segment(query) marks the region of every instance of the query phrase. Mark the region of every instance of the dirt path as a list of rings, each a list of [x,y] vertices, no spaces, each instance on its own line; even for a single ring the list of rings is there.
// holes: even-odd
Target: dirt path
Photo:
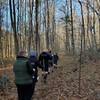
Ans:
[[[65,60],[63,57],[63,60],[61,60],[57,69],[54,69],[54,72],[49,75],[48,78],[48,82],[49,83],[45,84],[42,82],[40,81],[42,80],[39,81],[36,87],[35,95],[33,97],[35,98],[32,100],[76,100],[74,99],[76,97],[71,98],[69,97],[73,95],[73,93],[72,89],[70,85],[71,85],[71,80],[72,82],[71,77],[74,75],[71,75],[72,61],[74,60],[70,57],[67,57]],[[65,65],[63,64],[64,62],[65,64]],[[78,96],[77,99],[75,99],[78,100]],[[65,77],[67,76],[68,78]]]
[[[78,95],[78,72],[77,67],[78,69],[78,64],[76,60],[71,57],[67,56],[68,57],[64,57],[60,58],[60,60],[59,65],[57,69],[54,69],[54,71],[48,75],[48,77],[47,84],[44,84],[42,79],[41,72],[40,70],[39,72],[40,80],[38,81],[36,86],[35,93],[33,96],[33,100],[100,100],[100,99],[95,99],[96,91],[96,90],[100,90],[100,66],[99,68],[100,62],[95,63],[97,64],[91,63],[87,64],[82,67],[82,72],[81,89],[81,95]],[[8,91],[5,97],[5,99],[4,96],[1,96],[0,100],[17,100],[16,89],[14,82],[13,74],[11,70],[8,74],[10,76],[11,82],[8,88]],[[94,68],[95,65],[95,70]]]

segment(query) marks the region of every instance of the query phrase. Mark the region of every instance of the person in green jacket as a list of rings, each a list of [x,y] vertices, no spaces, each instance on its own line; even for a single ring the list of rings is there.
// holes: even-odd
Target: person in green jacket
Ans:
[[[32,100],[32,96],[34,91],[34,84],[32,78],[32,77],[28,72],[27,68],[29,67],[27,63],[28,59],[29,58],[25,57],[25,53],[26,55],[25,51],[21,50],[18,54],[18,55],[15,62],[13,66],[13,69],[15,77],[15,83],[17,88],[18,96],[18,100]]]

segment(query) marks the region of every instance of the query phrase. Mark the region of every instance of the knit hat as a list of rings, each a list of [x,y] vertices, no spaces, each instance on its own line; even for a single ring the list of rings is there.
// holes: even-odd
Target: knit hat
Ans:
[[[21,50],[18,52],[18,56],[26,56],[26,54],[25,50]]]
[[[37,52],[35,51],[30,51],[29,56],[37,56]]]

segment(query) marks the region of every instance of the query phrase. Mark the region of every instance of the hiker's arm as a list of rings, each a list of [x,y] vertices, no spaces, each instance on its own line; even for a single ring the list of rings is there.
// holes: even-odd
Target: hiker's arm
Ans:
[[[59,60],[59,56],[57,54],[57,60]]]
[[[34,74],[33,73],[33,69],[31,64],[28,60],[27,65],[27,70],[30,75]]]

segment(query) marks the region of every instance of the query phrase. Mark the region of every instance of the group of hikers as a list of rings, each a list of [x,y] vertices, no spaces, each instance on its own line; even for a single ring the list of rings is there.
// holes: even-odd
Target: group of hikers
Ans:
[[[38,68],[40,68],[41,69],[43,73],[42,74],[44,83],[46,83],[48,74],[54,70],[49,70],[52,69],[57,68],[57,65],[59,58],[57,53],[52,53],[52,51],[50,50],[45,50],[39,54],[39,57],[36,51],[30,51],[27,57],[26,56],[26,52],[24,50],[20,50],[22,51],[19,51],[18,56],[17,54],[16,60],[13,66],[13,69],[15,77],[15,83],[17,88],[18,96],[18,100],[32,100],[32,96],[34,93],[35,86],[37,81],[38,81],[39,77],[38,76]]]

